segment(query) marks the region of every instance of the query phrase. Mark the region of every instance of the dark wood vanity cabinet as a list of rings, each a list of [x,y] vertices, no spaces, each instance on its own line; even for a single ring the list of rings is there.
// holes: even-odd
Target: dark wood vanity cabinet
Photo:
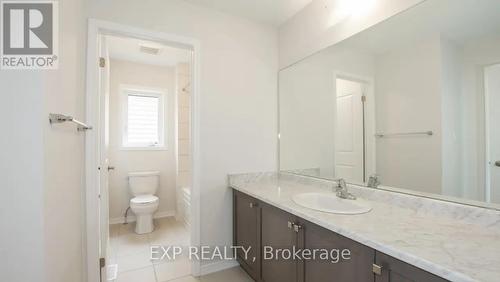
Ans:
[[[255,281],[274,282],[409,282],[438,282],[447,281],[418,268],[376,251],[371,248],[286,212],[273,206],[259,201],[241,192],[234,190],[234,246],[252,247],[247,259],[245,259],[242,252],[237,252],[237,258],[241,266]],[[292,253],[294,249],[317,249],[336,250],[340,252],[345,249],[350,250],[350,259],[333,263],[329,260],[316,259],[298,260],[277,258],[275,251],[289,249]],[[270,251],[272,247],[272,257]]]
[[[375,282],[441,282],[448,281],[409,264],[406,263],[380,252],[376,252],[375,267],[380,267],[380,274],[375,276]]]
[[[295,216],[267,204],[262,204],[261,234],[262,252],[262,273],[261,277],[262,281],[271,282],[300,282],[304,280],[299,279],[298,266],[300,262],[290,259],[281,259],[283,256],[276,256],[277,249],[293,251],[294,246],[297,247],[299,238],[298,233],[293,231],[293,224],[296,220]]]
[[[317,225],[306,221],[301,223],[304,240],[303,249],[326,249],[329,251],[333,250],[335,254],[332,258],[341,257],[342,250],[349,250],[349,260],[340,260],[336,262],[333,260],[304,260],[304,280],[308,282],[325,282],[348,281],[373,281],[373,277],[372,266],[375,255],[375,251],[372,249]]]
[[[246,249],[250,248],[247,257],[242,249],[237,249],[236,254],[238,261],[242,267],[254,280],[258,281],[260,280],[261,254],[261,244],[260,240],[261,232],[261,209],[258,201],[240,192],[234,191],[233,200],[233,233],[234,245],[243,247]]]

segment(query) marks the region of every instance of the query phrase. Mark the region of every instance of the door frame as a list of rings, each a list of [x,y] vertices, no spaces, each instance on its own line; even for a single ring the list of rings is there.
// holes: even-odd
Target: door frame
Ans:
[[[190,242],[191,246],[200,246],[200,240],[200,143],[200,122],[199,118],[200,108],[200,83],[199,79],[200,67],[200,42],[196,39],[160,32],[94,19],[88,19],[88,27],[86,73],[86,121],[93,126],[93,130],[87,132],[85,140],[85,223],[86,258],[84,262],[86,271],[85,280],[89,282],[99,281],[100,270],[99,263],[99,209],[99,145],[101,126],[101,118],[99,114],[99,73],[98,69],[99,55],[98,49],[99,35],[118,35],[159,42],[193,51],[193,55],[191,79],[192,83],[191,116],[192,123],[191,130],[192,141],[191,151],[192,173],[191,214],[191,235]],[[200,261],[193,260],[191,264],[191,272],[193,276],[200,276]]]
[[[485,156],[484,165],[485,163],[485,170],[484,174],[485,180],[485,184],[484,199],[487,203],[491,203],[491,164],[492,161],[490,153],[491,148],[490,139],[491,132],[490,131],[490,124],[491,126],[489,103],[491,94],[489,90],[488,84],[488,80],[487,69],[496,65],[500,65],[500,61],[496,63],[488,64],[483,66],[483,70],[484,98],[484,128],[485,138],[484,142],[485,148],[484,152]]]
[[[337,70],[334,70],[333,75],[333,91],[336,96],[337,87],[336,80],[341,79],[362,83],[365,87],[363,90],[363,94],[366,98],[368,102],[363,106],[364,116],[364,150],[363,154],[364,164],[364,172],[366,176],[365,183],[351,183],[358,185],[366,184],[370,175],[376,173],[376,143],[375,136],[376,128],[375,99],[374,78],[370,77]],[[333,114],[336,116],[336,106]]]

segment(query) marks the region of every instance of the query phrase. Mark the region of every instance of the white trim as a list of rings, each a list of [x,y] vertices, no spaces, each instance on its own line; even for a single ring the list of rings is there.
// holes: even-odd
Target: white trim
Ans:
[[[150,146],[148,147],[121,147],[117,149],[120,151],[166,151],[169,149],[165,146]]]
[[[485,175],[484,173],[485,180],[485,184],[484,199],[487,203],[491,203],[491,162],[492,162],[490,153],[491,149],[490,138],[491,138],[490,125],[491,124],[490,117],[490,109],[489,107],[491,90],[490,92],[488,85],[489,85],[489,74],[488,69],[496,65],[488,65],[483,67],[483,74],[484,96],[484,101],[485,135]]]
[[[178,47],[193,50],[193,59],[192,86],[191,93],[192,97],[191,114],[192,125],[191,129],[192,143],[191,153],[192,167],[191,223],[191,246],[200,246],[200,144],[200,122],[199,118],[200,106],[200,44],[198,40],[161,32],[157,32],[95,19],[89,19],[88,24],[87,57],[86,86],[86,114],[87,122],[94,126],[94,130],[88,131],[85,141],[85,184],[86,232],[84,236],[86,240],[85,280],[89,282],[99,281],[99,203],[98,195],[99,179],[99,169],[98,147],[100,126],[99,121],[99,96],[99,74],[97,66],[99,54],[98,49],[98,35],[103,34],[114,34],[148,40],[162,42]],[[201,268],[199,261],[192,261],[192,275],[199,276]]]
[[[154,219],[170,217],[175,217],[176,215],[176,211],[174,210],[170,210],[172,211],[167,211],[159,212],[155,213],[153,217]],[[110,218],[109,220],[109,224],[121,224],[125,223],[125,217],[118,217],[116,218]],[[128,223],[135,222],[136,220],[136,216],[132,214],[127,217],[127,221]]]
[[[98,193],[99,177],[97,169],[99,167],[98,148],[98,129],[94,128],[94,130],[87,131],[85,141],[85,184],[86,232],[85,236],[86,240],[86,266],[84,276],[88,282],[95,282],[100,280],[99,257],[99,231],[98,227],[100,222],[99,217],[99,204]],[[99,98],[93,94],[98,93],[99,85],[99,75],[94,68],[97,63],[96,59],[99,55],[98,46],[98,38],[99,34],[97,24],[89,21],[87,48],[86,92],[86,119],[89,124],[98,125],[99,102]]]
[[[201,276],[221,271],[238,266],[239,266],[239,263],[235,260],[223,260],[225,261],[220,261],[212,263],[207,264],[203,264],[201,267]]]

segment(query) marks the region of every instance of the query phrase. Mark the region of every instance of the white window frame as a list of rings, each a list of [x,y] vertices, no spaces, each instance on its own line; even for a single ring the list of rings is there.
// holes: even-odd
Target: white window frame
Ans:
[[[122,117],[121,123],[120,146],[121,150],[167,150],[166,137],[166,125],[165,123],[167,99],[166,99],[167,91],[164,89],[155,88],[132,85],[120,84],[121,107]],[[128,96],[132,94],[133,95],[159,98],[158,121],[158,128],[159,142],[157,145],[141,144],[131,144],[127,143],[128,113]]]

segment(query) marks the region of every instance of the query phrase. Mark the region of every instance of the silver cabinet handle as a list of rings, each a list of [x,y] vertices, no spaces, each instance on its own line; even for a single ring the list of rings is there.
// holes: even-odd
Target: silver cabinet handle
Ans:
[[[376,264],[372,264],[372,272],[377,275],[382,275],[382,266],[380,266]]]
[[[249,206],[250,208],[254,208],[258,206],[258,205],[259,204],[250,202]]]
[[[115,167],[113,166],[108,166],[107,170],[109,171],[114,170],[115,170]]]
[[[500,161],[496,161],[495,164],[495,166],[500,167]]]
[[[293,231],[298,233],[302,227],[303,226],[294,223],[290,221],[289,222],[288,220],[287,225],[288,228],[293,230]]]

